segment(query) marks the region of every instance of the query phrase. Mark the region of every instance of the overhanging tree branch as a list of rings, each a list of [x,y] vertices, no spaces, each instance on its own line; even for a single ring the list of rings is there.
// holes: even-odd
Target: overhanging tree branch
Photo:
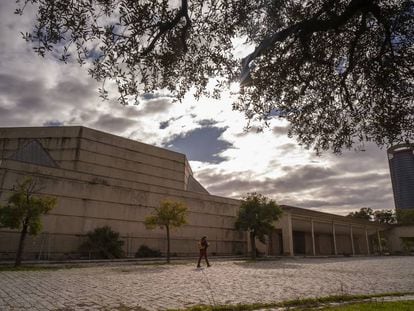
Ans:
[[[181,7],[174,19],[170,21],[164,23],[160,23],[158,27],[159,31],[150,43],[147,48],[146,47],[142,53],[143,57],[144,56],[150,53],[154,48],[159,39],[163,36],[169,31],[176,27],[182,18],[185,17],[186,23],[182,31],[181,38],[185,52],[187,49],[185,38],[187,34],[188,30],[191,26],[191,20],[188,13],[188,0],[181,0]]]
[[[370,11],[380,24],[383,26],[385,34],[384,42],[381,49],[379,56],[381,58],[385,50],[385,48],[388,44],[392,58],[394,58],[394,54],[391,36],[391,31],[389,23],[383,16],[381,12],[381,9],[377,4],[371,3],[369,7]]]
[[[362,11],[366,11],[367,7],[372,2],[369,0],[352,0],[342,14],[338,15],[331,15],[329,19],[322,20],[315,17],[299,22],[264,39],[254,51],[242,60],[242,66],[240,79],[242,84],[250,76],[250,63],[255,59],[260,56],[275,45],[276,42],[281,42],[285,40],[290,36],[295,35],[299,35],[303,36],[322,31],[327,31],[337,29],[345,24],[356,14]]]
[[[142,94],[168,90],[178,101],[195,88],[195,97],[207,95],[218,99],[241,69],[240,80],[244,86],[250,81],[249,87],[244,87],[232,104],[234,109],[244,112],[248,121],[261,128],[273,117],[284,117],[292,124],[290,134],[303,144],[316,150],[332,149],[336,153],[356,142],[370,139],[381,146],[413,139],[414,94],[413,75],[414,0],[345,0],[275,1],[262,0],[220,1],[215,0],[197,1],[180,0],[177,7],[167,0],[151,1],[121,0],[73,0],[69,6],[66,0],[20,0],[22,5],[29,3],[37,12],[36,23],[26,39],[34,44],[35,52],[42,56],[53,50],[53,56],[61,54],[70,57],[77,51],[81,63],[92,62],[88,73],[98,81],[112,80],[117,84],[120,104],[137,104]],[[255,50],[240,62],[234,48],[235,38],[246,38],[246,42],[257,42]],[[206,88],[211,78],[218,78],[213,89]],[[108,93],[103,88],[102,93],[105,99]],[[366,19],[364,30],[363,15]]]

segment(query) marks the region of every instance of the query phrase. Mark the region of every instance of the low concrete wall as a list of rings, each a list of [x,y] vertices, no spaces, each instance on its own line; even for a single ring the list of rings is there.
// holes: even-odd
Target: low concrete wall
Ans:
[[[404,238],[408,238],[412,240],[414,243],[414,225],[404,225],[400,226],[396,226],[389,230],[387,236],[387,245],[391,253],[401,253],[403,254],[409,252],[409,250],[405,249],[403,241]],[[414,252],[414,249],[410,250]]]

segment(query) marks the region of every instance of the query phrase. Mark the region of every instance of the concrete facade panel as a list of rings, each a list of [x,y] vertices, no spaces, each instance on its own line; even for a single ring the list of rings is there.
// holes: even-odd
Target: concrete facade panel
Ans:
[[[339,234],[337,235],[336,236],[337,246],[337,250],[338,254],[343,255],[348,255],[352,254],[352,248],[351,244],[350,235]]]
[[[74,138],[69,138],[65,140],[61,139],[53,138],[43,139],[36,139],[42,146],[45,150],[54,160],[57,164],[61,167],[62,162],[71,162],[75,161],[76,155],[76,148],[78,139]],[[22,148],[29,143],[33,141],[33,139],[4,139],[0,145],[0,158],[7,159],[14,155],[19,148]]]
[[[88,128],[82,127],[82,137],[94,141],[101,142],[105,142],[106,144],[126,149],[133,151],[141,152],[153,157],[160,157],[168,159],[173,159],[171,160],[181,162],[185,161],[185,155],[183,154],[172,151],[154,146],[135,141],[121,137],[98,131]]]
[[[80,149],[81,151],[85,150],[91,152],[128,160],[134,161],[153,166],[173,170],[175,170],[183,175],[183,182],[184,180],[184,170],[185,166],[184,161],[173,160],[160,157],[155,157],[150,155],[127,149],[121,148],[98,142],[82,139],[81,142]]]
[[[110,178],[140,183],[145,183],[153,185],[176,189],[180,190],[184,190],[184,185],[182,181],[181,181],[159,177],[152,175],[148,175],[128,170],[122,170],[114,168],[79,161],[77,164],[77,170],[100,176],[106,176]]]
[[[183,174],[177,170],[170,169],[153,166],[136,161],[123,159],[96,153],[90,152],[91,151],[82,150],[79,155],[79,160],[87,163],[115,169],[119,169],[122,171],[129,171],[147,175],[150,176],[155,176],[175,180],[182,182],[183,178]]]
[[[333,239],[331,235],[325,234],[317,234],[315,237],[316,247],[317,253],[321,255],[331,255],[334,253],[333,250]]]

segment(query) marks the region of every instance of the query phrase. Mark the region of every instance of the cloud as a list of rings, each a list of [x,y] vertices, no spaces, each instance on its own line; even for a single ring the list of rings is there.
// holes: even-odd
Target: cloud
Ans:
[[[297,150],[298,146],[296,144],[292,143],[287,143],[282,145],[281,145],[278,147],[280,151],[287,153],[291,151],[293,151]]]
[[[232,147],[231,143],[224,140],[220,139],[221,134],[226,130],[225,128],[209,127],[202,127],[177,136],[165,143],[165,146],[170,149],[178,152],[185,153],[190,160],[194,160],[202,162],[213,163],[219,163],[225,161],[224,157],[220,156],[221,152]]]
[[[276,135],[287,135],[289,130],[289,126],[275,126],[272,128],[272,132]]]
[[[93,82],[85,83],[76,80],[72,80],[70,75],[63,77],[51,86],[40,76],[29,79],[11,74],[0,73],[0,101],[3,107],[3,112],[0,116],[1,125],[7,123],[16,126],[41,125],[52,120],[60,120],[61,123],[70,123],[76,120],[83,121],[87,111],[90,111],[87,121],[93,119],[95,110],[90,103],[95,96]]]
[[[197,122],[201,127],[211,127],[217,124],[218,122],[214,120],[210,119],[203,119]]]
[[[168,121],[163,121],[159,123],[159,129],[165,129],[169,126],[170,120],[166,120]]]
[[[49,91],[49,95],[51,96],[59,103],[65,102],[66,103],[76,104],[75,100],[78,102],[84,102],[85,99],[96,98],[97,101],[97,85],[94,81],[89,79],[83,80],[79,80],[74,77],[69,75],[65,77],[61,77],[53,87]]]
[[[354,172],[358,173],[363,172],[370,170],[380,170],[384,172],[388,172],[388,161],[387,154],[385,149],[381,149],[377,146],[371,143],[367,143],[364,148],[365,151],[344,150],[341,155],[327,154],[324,157],[332,161],[337,170],[341,170],[344,172]]]
[[[46,127],[50,127],[63,126],[64,124],[64,123],[58,120],[50,120],[48,121],[47,121],[42,125]]]
[[[168,111],[170,107],[172,102],[171,98],[158,98],[160,99],[151,100],[141,104],[139,104],[143,106],[142,107],[139,111],[140,116],[141,115],[145,115],[149,114],[164,113]]]
[[[248,192],[255,191],[276,199],[278,203],[331,212],[345,214],[363,207],[370,207],[374,209],[384,209],[393,207],[393,199],[388,171],[369,170],[360,172],[342,170],[343,166],[350,160],[346,157],[342,159],[345,163],[340,162],[341,158],[337,158],[336,163],[331,166],[322,166],[318,163],[292,166],[283,166],[279,168],[284,174],[279,177],[267,177],[249,168],[242,172],[236,172],[230,173],[213,167],[196,172],[197,179],[206,187],[209,192],[221,195],[227,194],[239,199]],[[272,164],[277,165],[277,161]]]
[[[99,116],[98,120],[95,121],[92,125],[92,126],[105,131],[116,132],[124,132],[129,128],[133,126],[136,122],[136,121],[129,119],[120,117],[116,117],[110,114],[104,114]]]
[[[178,116],[180,117],[171,118],[165,121],[160,122],[159,125],[159,129],[161,129],[162,130],[167,128],[175,122],[183,118],[183,116]]]

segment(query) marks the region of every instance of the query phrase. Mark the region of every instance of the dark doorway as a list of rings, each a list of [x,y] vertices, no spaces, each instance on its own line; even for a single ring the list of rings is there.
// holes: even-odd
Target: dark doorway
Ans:
[[[269,255],[274,256],[280,255],[283,254],[283,245],[282,230],[278,229],[272,231],[271,235],[269,235]]]
[[[306,253],[305,232],[297,231],[293,231],[293,244],[294,252],[295,256],[297,254],[305,255]]]

